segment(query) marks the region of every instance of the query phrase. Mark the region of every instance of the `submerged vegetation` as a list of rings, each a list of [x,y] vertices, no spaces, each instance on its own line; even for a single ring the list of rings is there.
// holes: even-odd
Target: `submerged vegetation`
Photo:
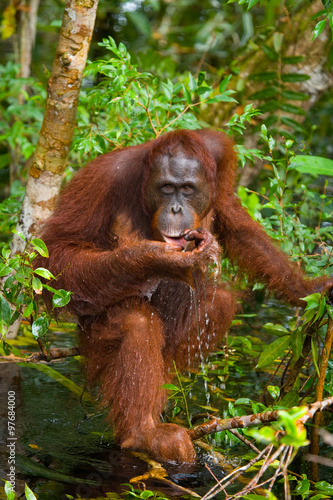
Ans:
[[[250,284],[226,258],[221,263],[222,279],[243,290],[242,307],[222,347],[196,370],[181,376],[175,365],[175,382],[166,386],[170,395],[164,420],[183,423],[198,438],[203,472],[169,470],[141,455],[126,457],[126,479],[117,471],[117,486],[110,478],[122,465],[119,451],[110,451],[111,436],[81,377],[73,333],[74,325],[55,322],[53,315],[45,310],[41,300],[42,288],[53,292],[53,310],[69,303],[71,292],[52,288],[54,277],[45,269],[31,267],[37,254],[47,257],[47,249],[41,240],[17,234],[25,243],[24,253],[12,256],[9,242],[18,222],[29,164],[36,145],[46,99],[45,79],[37,70],[30,78],[17,78],[20,68],[10,59],[0,67],[0,174],[1,190],[0,217],[1,244],[0,275],[1,367],[12,366],[21,383],[14,389],[28,398],[17,428],[22,449],[17,454],[17,472],[40,499],[65,498],[162,498],[184,494],[207,498],[290,499],[325,499],[333,496],[331,450],[332,443],[333,363],[331,356],[333,336],[333,307],[327,296],[316,293],[306,298],[306,310],[286,308],[264,293],[262,283]],[[79,100],[77,122],[65,178],[69,179],[77,169],[98,155],[123,146],[139,144],[169,130],[210,126],[226,130],[237,144],[240,169],[239,198],[250,213],[309,276],[332,275],[333,229],[332,179],[333,175],[333,149],[327,144],[332,132],[332,94],[329,88],[316,89],[313,73],[324,80],[332,61],[331,34],[333,5],[330,1],[304,3],[311,14],[305,14],[303,2],[262,1],[210,2],[202,6],[189,0],[176,6],[171,2],[140,2],[133,7],[120,1],[113,12],[115,37],[97,37],[92,60],[87,66]],[[3,38],[10,27],[10,5],[3,13]],[[109,7],[101,0],[98,23],[104,33],[103,18]],[[21,319],[19,336],[11,340],[8,330]],[[253,429],[245,422],[249,415],[257,415],[256,422],[266,424]],[[10,392],[14,375],[4,370],[4,384]],[[4,483],[3,498],[14,499],[10,486]],[[131,39],[133,23],[138,33],[138,41]],[[29,432],[29,419],[41,422]],[[200,11],[200,27],[191,10]],[[72,448],[64,449],[63,432]],[[33,492],[26,489],[26,499],[34,499]],[[48,387],[51,395],[43,399],[44,387]],[[40,14],[45,24],[48,15],[43,9]],[[145,54],[135,50],[149,45]],[[120,29],[125,15],[127,28]],[[299,35],[293,25],[303,27]],[[323,60],[312,47],[316,44]]]

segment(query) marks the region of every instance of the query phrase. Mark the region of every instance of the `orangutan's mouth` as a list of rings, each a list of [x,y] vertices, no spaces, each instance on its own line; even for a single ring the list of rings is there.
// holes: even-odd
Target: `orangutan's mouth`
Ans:
[[[163,237],[166,243],[167,243],[181,247],[183,249],[185,248],[188,243],[183,236],[176,236],[178,237],[171,236],[167,236],[163,234]]]

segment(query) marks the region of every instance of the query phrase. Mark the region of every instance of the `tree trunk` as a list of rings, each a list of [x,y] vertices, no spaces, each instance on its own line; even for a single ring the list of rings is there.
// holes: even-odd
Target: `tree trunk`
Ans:
[[[37,14],[40,0],[21,0],[17,7],[18,19],[17,34],[18,32],[18,61],[20,64],[20,77],[24,78],[28,78],[30,74],[33,48],[35,43],[37,19]]]
[[[52,69],[47,88],[47,97],[45,114],[40,134],[29,175],[24,202],[17,230],[21,232],[28,238],[37,231],[42,222],[46,220],[53,211],[62,180],[62,175],[66,166],[71,143],[75,126],[78,99],[83,73],[94,28],[98,0],[66,0],[66,4],[58,44]],[[15,236],[12,245],[12,252],[22,251],[22,240]]]

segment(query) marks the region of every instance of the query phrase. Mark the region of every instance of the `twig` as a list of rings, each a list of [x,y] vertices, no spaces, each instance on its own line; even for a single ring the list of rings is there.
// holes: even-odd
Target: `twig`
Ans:
[[[244,436],[234,429],[231,429],[228,431],[240,440],[254,451],[257,453],[260,453],[260,450],[250,441]]]
[[[216,487],[219,483],[220,487],[220,490],[224,492],[225,496],[228,497],[228,495],[225,489],[221,484],[221,481],[219,480],[218,479],[207,464],[205,464],[206,469],[207,469],[215,480],[217,484]]]
[[[216,495],[218,489],[220,491],[224,482],[223,487],[226,488],[234,481],[251,467],[258,461],[260,460],[262,456],[266,453],[267,449],[271,448],[271,446],[267,447],[254,458],[245,465],[236,469],[226,476],[220,481],[218,485],[214,485],[214,487],[205,494],[202,500],[208,500]]]
[[[216,463],[221,466],[224,471],[230,474],[234,474],[234,469],[230,461],[225,458],[220,452],[213,450],[211,445],[207,443],[202,440],[197,440],[193,443],[197,446],[208,452],[213,459],[215,464]],[[244,477],[241,473],[237,477],[238,482],[247,485],[251,479]],[[261,495],[265,495],[265,491],[258,487],[257,486],[256,491]],[[212,494],[212,498],[216,494]],[[214,488],[218,486],[214,485]],[[224,489],[227,485],[224,485]]]

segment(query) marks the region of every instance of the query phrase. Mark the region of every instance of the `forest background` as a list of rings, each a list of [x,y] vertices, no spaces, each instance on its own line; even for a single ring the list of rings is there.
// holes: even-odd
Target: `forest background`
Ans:
[[[234,138],[239,156],[238,195],[251,214],[282,247],[309,275],[332,274],[332,184],[333,168],[332,121],[333,5],[330,0],[270,0],[206,1],[180,0],[176,2],[159,0],[67,2],[66,9],[76,4],[90,9],[91,45],[84,36],[89,55],[83,78],[72,79],[79,98],[73,92],[74,112],[66,122],[66,147],[54,147],[44,140],[48,133],[47,123],[39,136],[45,110],[47,82],[50,76],[49,91],[58,84],[51,71],[58,41],[66,21],[63,1],[12,0],[2,8],[0,86],[0,218],[1,263],[0,327],[2,336],[1,356],[21,362],[27,357],[26,338],[34,339],[44,356],[50,356],[52,318],[38,305],[36,298],[46,286],[54,292],[53,305],[60,308],[70,300],[70,293],[52,289],[52,278],[45,270],[31,271],[36,252],[47,255],[47,249],[36,236],[39,225],[51,211],[61,182],[70,178],[76,170],[98,155],[115,148],[141,143],[171,129],[210,127],[226,131]],[[257,283],[228,340],[228,345],[194,376],[210,394],[204,409],[228,418],[271,409],[284,409],[333,397],[333,363],[330,357],[332,338],[332,307],[318,293],[310,297],[305,314],[282,307],[271,298],[264,297],[261,284]],[[318,472],[318,460],[313,460],[311,484],[306,475],[298,476],[295,492],[301,498],[326,498],[333,490]],[[255,369],[260,375],[262,397],[231,397],[237,377]],[[194,383],[193,379],[179,380],[180,386],[169,386],[172,402],[171,417],[188,416],[186,398]],[[287,477],[287,466],[298,449],[308,443],[294,425],[289,437],[288,451],[281,449],[279,474]],[[328,468],[332,465],[326,439],[312,433],[310,451],[313,456],[324,455]],[[224,259],[222,264],[224,276],[246,288],[246,279],[238,277],[237,268]],[[228,429],[213,434],[219,448],[240,441]],[[315,423],[330,432],[333,425],[329,412],[324,418],[318,412]],[[19,339],[9,340],[8,330],[19,322],[21,327]],[[265,436],[266,442],[280,447],[275,434]],[[46,179],[36,175],[35,164],[47,174]],[[64,84],[64,92],[70,94],[68,79]],[[39,277],[47,278],[50,284],[44,286]],[[54,185],[49,181],[50,175],[59,179]],[[61,64],[67,65],[65,49]],[[42,191],[43,203],[35,196]],[[43,147],[43,163],[38,163]],[[58,377],[50,370],[47,376]],[[16,237],[10,250],[14,230]]]

